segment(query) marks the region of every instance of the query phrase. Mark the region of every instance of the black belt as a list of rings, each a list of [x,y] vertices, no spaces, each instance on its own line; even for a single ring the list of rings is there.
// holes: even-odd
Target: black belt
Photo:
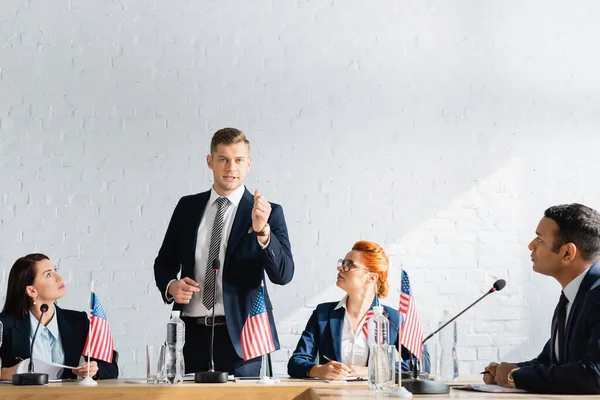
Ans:
[[[195,324],[203,326],[211,326],[226,325],[226,320],[225,316],[215,316],[213,320],[213,316],[195,317],[190,317],[182,316],[181,318],[184,322],[189,323]]]

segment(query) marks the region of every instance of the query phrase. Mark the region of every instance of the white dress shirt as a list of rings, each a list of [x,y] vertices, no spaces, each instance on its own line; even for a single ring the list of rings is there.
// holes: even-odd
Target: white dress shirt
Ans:
[[[202,301],[211,237],[214,220],[218,210],[218,206],[216,200],[221,196],[212,188],[211,193],[198,229],[195,255],[194,276],[194,280],[198,282],[200,291],[193,294],[189,304],[183,305],[182,315],[194,317],[212,315],[212,309],[207,310]],[[224,259],[228,241],[235,216],[240,202],[245,190],[244,184],[226,197],[229,201],[223,217],[223,229],[218,257],[221,267],[216,276],[216,293],[214,305],[216,316],[224,316],[224,311],[222,289],[222,280]]]
[[[56,312],[46,327],[42,323],[39,328],[32,352],[32,358],[38,359],[52,363],[64,364],[64,352],[57,323]],[[38,321],[30,311],[29,315],[30,321],[30,328],[29,341],[30,345],[35,331],[38,324]]]
[[[569,314],[582,282],[586,275],[589,269],[587,269],[572,280],[563,290],[563,292],[568,301],[566,311],[566,321],[568,321]],[[556,335],[556,339],[554,345],[555,353],[558,361],[560,352],[559,353],[558,335]],[[566,323],[565,328],[566,330]]]
[[[346,365],[367,366],[369,353],[368,342],[367,337],[362,333],[362,328],[365,322],[366,314],[356,328],[356,332],[352,332],[352,325],[347,312],[347,300],[348,296],[346,294],[334,309],[336,310],[342,307],[346,310],[344,316],[344,320],[342,334],[342,358],[341,362]]]

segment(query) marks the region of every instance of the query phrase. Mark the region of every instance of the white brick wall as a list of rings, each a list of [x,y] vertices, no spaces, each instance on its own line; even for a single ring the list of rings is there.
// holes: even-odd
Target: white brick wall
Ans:
[[[248,132],[255,161],[247,184],[284,206],[298,270],[291,285],[271,289],[283,349],[274,355],[277,372],[281,373],[310,312],[318,302],[340,298],[341,292],[334,286],[335,262],[359,238],[382,242],[393,260],[392,289],[388,304],[397,304],[400,264],[409,270],[426,333],[433,329],[445,308],[454,313],[482,294],[496,278],[506,278],[507,288],[464,315],[459,323],[462,372],[476,372],[491,359],[518,360],[536,355],[549,335],[549,322],[559,285],[531,271],[526,247],[545,206],[578,200],[600,210],[597,185],[599,108],[598,47],[600,6],[596,1],[564,2],[423,1],[191,2],[58,0],[40,1],[4,0],[0,9],[0,270],[2,301],[9,268],[17,257],[32,251],[46,252],[57,262],[67,281],[69,293],[61,305],[86,310],[89,277],[93,274],[121,355],[122,377],[143,376],[143,344],[160,343],[169,309],[163,305],[153,283],[152,264],[174,206],[181,195],[207,189],[211,178],[204,161],[210,136],[218,127],[235,126]]]

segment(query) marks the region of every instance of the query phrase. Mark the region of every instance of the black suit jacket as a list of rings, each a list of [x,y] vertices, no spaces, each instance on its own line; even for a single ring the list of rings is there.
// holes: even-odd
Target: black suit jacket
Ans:
[[[55,306],[57,321],[64,353],[64,365],[78,366],[86,341],[89,329],[89,322],[87,314],[82,311],[65,310]],[[0,320],[3,324],[4,330],[4,335],[0,352],[0,356],[2,360],[2,367],[6,368],[14,366],[23,359],[30,358],[30,317],[18,318],[5,313],[0,313]],[[98,363],[98,372],[96,376],[99,379],[114,379],[118,377],[118,367],[114,359],[112,364],[92,358],[90,359]],[[63,370],[62,378],[75,378],[71,370]]]
[[[257,293],[266,274],[272,283],[284,285],[290,282],[294,273],[294,264],[282,206],[271,203],[272,210],[268,222],[271,229],[270,244],[263,250],[260,246],[254,233],[247,234],[252,224],[251,213],[254,201],[253,195],[246,189],[238,207],[227,244],[226,253],[222,265],[223,299],[228,332],[237,354],[242,357],[240,338],[243,325],[250,312],[251,304]],[[170,280],[186,277],[194,279],[195,255],[198,228],[210,196],[210,191],[181,198],[174,211],[167,229],[163,243],[155,260],[154,269],[156,284],[165,302],[169,302],[164,295]],[[275,348],[280,349],[273,316],[271,301],[265,286],[264,297],[272,331]],[[175,303],[173,310],[182,310],[182,305]]]
[[[554,350],[557,331],[558,309],[553,315],[551,337],[538,357],[530,361],[516,364],[521,368],[512,374],[517,387],[538,393],[576,394],[600,394],[600,262],[596,262],[590,269],[583,280],[569,313],[565,329],[564,340],[564,345],[560,352],[560,362],[556,359]]]

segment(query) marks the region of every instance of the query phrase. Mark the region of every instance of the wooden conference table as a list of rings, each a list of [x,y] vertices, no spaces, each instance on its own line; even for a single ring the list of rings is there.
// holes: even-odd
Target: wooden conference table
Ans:
[[[75,383],[58,383],[41,386],[14,386],[7,384],[0,385],[0,400],[8,399],[15,400],[58,399],[73,400],[120,399],[162,399],[167,400],[178,399],[225,399],[229,400],[258,399],[264,400],[281,399],[317,400],[322,399],[373,399],[392,398],[386,393],[371,392],[365,382],[351,382],[344,384],[325,383],[321,381],[282,379],[280,383],[272,385],[261,385],[251,381],[222,384],[203,384],[185,383],[178,385],[153,385],[129,383],[122,379],[100,381],[97,387],[83,387]],[[577,396],[521,394],[502,394],[462,391],[451,389],[449,394],[435,395],[413,395],[415,399],[530,399],[600,398],[600,396]]]

